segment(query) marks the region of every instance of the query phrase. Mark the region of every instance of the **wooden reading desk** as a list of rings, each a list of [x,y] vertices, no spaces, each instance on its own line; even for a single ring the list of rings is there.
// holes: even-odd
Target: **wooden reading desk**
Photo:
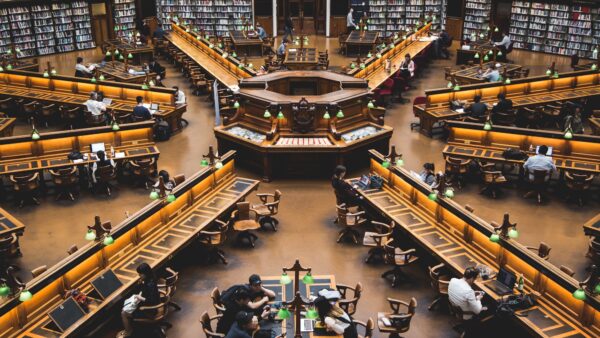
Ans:
[[[592,236],[596,237],[600,240],[600,214],[598,214],[583,225],[584,234],[587,236]]]
[[[373,50],[377,42],[379,36],[379,32],[375,31],[367,31],[361,32],[354,29],[348,36],[346,40],[346,56],[357,55],[366,55],[369,51]]]
[[[513,239],[501,238],[499,243],[490,242],[489,238],[494,227],[447,197],[437,197],[436,201],[428,199],[431,189],[406,170],[392,165],[387,169],[382,166],[385,157],[376,151],[371,150],[371,171],[383,177],[385,182],[382,190],[359,190],[372,212],[387,221],[394,221],[401,231],[408,236],[422,248],[444,264],[457,276],[461,276],[465,269],[480,264],[486,265],[496,272],[501,266],[516,274],[524,274],[526,293],[534,291],[542,294],[537,299],[537,304],[529,309],[518,311],[522,316],[511,316],[514,320],[524,326],[532,336],[543,337],[598,337],[600,333],[600,297],[589,293],[585,301],[575,299],[572,294],[579,286],[578,281],[566,274],[556,267]],[[480,279],[475,282],[476,287],[486,292],[486,299],[498,303],[502,298],[486,285],[488,281]]]
[[[135,45],[131,43],[124,41],[120,39],[113,39],[104,41],[102,45],[102,50],[104,54],[108,49],[119,49],[120,52],[123,53],[124,57],[128,57],[129,52],[133,55],[133,59],[129,59],[132,63],[140,65],[145,62],[149,62],[153,58],[154,52],[153,48],[147,45],[139,44]]]
[[[49,169],[87,165],[95,162],[95,155],[90,155],[91,150],[90,145],[96,143],[104,143],[107,156],[111,158],[110,147],[114,147],[116,156],[114,158],[116,162],[146,157],[158,157],[160,153],[153,140],[153,121],[140,122],[120,125],[120,130],[115,131],[109,126],[44,133],[40,134],[40,140],[32,140],[30,135],[14,136],[0,139],[0,175],[7,175],[26,172],[42,172]],[[88,155],[87,159],[76,161],[69,160],[68,155],[74,150]]]
[[[13,135],[14,125],[15,121],[16,123],[16,118],[0,118],[0,137],[6,137],[11,136]]]
[[[468,67],[464,69],[453,72],[452,74],[457,81],[461,84],[466,84],[483,83],[488,82],[487,79],[481,77],[482,74],[492,65],[498,64],[502,65],[497,69],[501,75],[502,75],[506,69],[506,73],[510,75],[511,73],[522,69],[522,66],[520,65],[505,63],[494,61],[490,61],[479,65],[479,64],[472,66]]]
[[[107,61],[103,67],[98,68],[99,72],[105,76],[109,81],[114,81],[124,83],[130,83],[143,84],[147,77],[146,74],[138,75],[129,73],[127,69],[132,69],[137,72],[144,72],[143,68],[139,66],[126,65],[125,63],[117,61]],[[149,73],[148,76],[149,79],[155,79],[157,74],[155,73]]]
[[[25,229],[25,225],[5,210],[0,207],[0,237],[4,238],[11,234],[15,233],[19,236],[23,235]]]
[[[229,33],[232,42],[239,56],[263,56],[263,47],[262,49],[263,42],[256,32],[247,33],[242,31],[230,30]]]
[[[147,90],[142,89],[140,85],[98,80],[94,83],[91,79],[55,75],[45,79],[42,74],[22,71],[6,71],[0,74],[0,96],[6,96],[22,98],[29,100],[35,100],[46,104],[50,103],[68,106],[82,106],[88,99],[91,91],[102,91],[105,97],[113,100],[108,108],[124,113],[131,113],[136,105],[136,96],[142,96],[145,102],[159,104],[160,108],[154,115],[168,122],[172,132],[179,132],[182,127],[182,116],[188,105],[175,105],[175,90],[171,88],[153,87]]]
[[[137,266],[144,261],[154,269],[161,267],[184,248],[196,240],[199,232],[217,219],[227,218],[236,205],[258,187],[258,181],[236,177],[234,169],[234,151],[222,155],[223,168],[217,170],[210,166],[204,168],[173,190],[176,200],[169,204],[160,199],[152,202],[113,228],[111,234],[115,242],[107,247],[101,241],[92,241],[39,276],[27,283],[27,288],[34,296],[26,302],[20,302],[17,295],[0,300],[0,337],[81,337],[89,333],[121,309],[123,299],[127,297],[138,282]],[[93,306],[88,313],[63,332],[57,329],[47,314],[62,303],[65,291],[76,288],[93,299]],[[101,299],[92,288],[91,282],[108,269],[112,269],[123,285],[105,299]],[[85,234],[86,226],[80,223],[73,233]]]
[[[499,126],[494,126],[491,131],[483,131],[483,124],[479,123],[448,121],[449,136],[447,145],[443,151],[444,156],[475,159],[487,162],[523,165],[524,160],[505,159],[501,154],[508,148],[516,148],[533,155],[537,146],[545,145],[553,148],[552,158],[558,170],[562,170],[596,174],[600,174],[600,137],[574,134],[572,139],[566,141],[562,132],[558,132]]]
[[[558,78],[543,76],[538,76],[512,80],[511,84],[499,83],[484,83],[461,86],[459,91],[449,88],[425,90],[426,104],[413,106],[414,113],[421,120],[421,132],[430,137],[434,124],[465,115],[460,113],[450,110],[450,101],[461,100],[471,103],[476,95],[481,96],[481,101],[490,104],[497,102],[497,95],[501,93],[505,94],[507,98],[512,100],[514,108],[533,106],[577,99],[585,97],[600,95],[600,73],[593,71],[577,71],[560,74]]]
[[[600,136],[600,118],[598,117],[591,117],[588,119],[592,132],[592,134]]]
[[[12,68],[12,70],[18,70],[35,72],[39,72],[39,66],[37,57],[32,59],[22,59],[14,60],[14,59],[7,63],[7,65],[10,64]],[[3,68],[8,70],[6,66]]]
[[[316,48],[292,48],[287,51],[285,58],[284,65],[290,70],[313,70],[317,68],[318,62],[318,54]]]
[[[469,60],[475,63],[479,63],[479,59],[474,56],[479,53],[479,57],[482,58],[486,55],[492,56],[495,61],[506,61],[506,56],[502,55],[498,56],[497,54],[498,48],[493,45],[489,40],[480,40],[476,41],[472,41],[470,44],[471,48],[469,50],[465,50],[460,47],[456,50],[457,52],[457,56],[456,65],[467,64]],[[492,54],[488,53],[492,50]]]

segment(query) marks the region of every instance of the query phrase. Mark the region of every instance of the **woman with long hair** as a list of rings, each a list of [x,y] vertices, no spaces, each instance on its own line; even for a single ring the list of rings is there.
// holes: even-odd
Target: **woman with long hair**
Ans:
[[[358,336],[356,328],[351,317],[342,309],[337,304],[339,297],[339,292],[333,291],[324,292],[325,296],[320,296],[315,299],[314,303],[320,319],[321,321],[326,327],[328,331],[332,331],[339,335],[343,335],[344,338],[357,338]]]

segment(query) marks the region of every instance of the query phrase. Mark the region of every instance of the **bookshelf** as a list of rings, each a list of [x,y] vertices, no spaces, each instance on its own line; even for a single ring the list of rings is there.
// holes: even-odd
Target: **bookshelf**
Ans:
[[[386,32],[386,21],[388,1],[386,0],[370,0],[369,3],[369,13],[367,16],[369,17],[370,23],[368,26],[369,30],[373,30],[382,32]]]
[[[12,40],[16,49],[18,49],[17,57],[22,58],[36,55],[36,40],[32,28],[32,24],[30,11],[28,7],[20,6],[8,8],[9,20],[12,33]]]
[[[569,26],[567,44],[566,49],[567,49],[565,54],[572,53],[572,51],[577,51],[580,57],[591,57],[592,51],[594,49],[592,33],[592,18],[591,9],[589,6],[571,5],[571,23]]]
[[[193,25],[193,27],[199,30],[205,30],[213,34],[222,35],[227,35],[229,30],[240,30],[242,25],[242,17],[253,23],[253,0],[156,0],[158,17],[165,30],[170,30],[170,15],[176,16],[180,22]]]
[[[72,14],[71,5],[67,3],[54,3],[52,6],[52,13],[54,25],[56,42],[56,52],[67,52],[75,50],[74,37],[74,27],[72,19]]]
[[[136,26],[135,25],[136,11],[135,0],[112,0],[113,10],[113,15],[115,28],[119,28],[118,29],[117,33],[122,36],[126,37],[135,30]]]
[[[471,33],[478,34],[489,28],[492,3],[492,0],[467,0],[465,6],[465,14],[463,30],[463,39],[470,38]]]
[[[380,31],[384,36],[388,36],[395,32],[404,30],[417,24],[431,12],[433,17],[429,18],[435,25],[439,25],[443,28],[445,24],[445,9],[447,0],[369,0],[369,17],[371,21],[368,29]]]
[[[91,19],[90,15],[89,6],[86,1],[76,1],[71,4],[73,17],[72,18],[75,30],[75,36],[76,46],[78,50],[93,48],[95,48],[95,44],[93,40],[92,32],[91,27]]]
[[[558,54],[564,53],[566,46],[566,41],[568,33],[570,17],[568,5],[560,4],[550,4],[549,18],[548,31],[546,35],[547,40],[544,48],[544,52]]]
[[[387,15],[386,28],[384,34],[385,36],[389,32],[393,32],[403,30],[406,28],[404,20],[406,13],[406,0],[388,0],[387,11]]]
[[[419,23],[421,17],[424,17],[425,13],[424,10],[424,6],[425,0],[406,0],[405,11],[405,19],[404,26],[410,26],[415,25]]]
[[[31,13],[36,42],[37,53],[40,55],[52,54],[56,52],[55,47],[56,43],[55,36],[55,29],[50,5],[35,5],[31,7]]]
[[[0,53],[6,53],[10,48],[10,44],[12,43],[11,38],[10,22],[9,21],[8,10],[5,8],[1,8],[0,11]]]

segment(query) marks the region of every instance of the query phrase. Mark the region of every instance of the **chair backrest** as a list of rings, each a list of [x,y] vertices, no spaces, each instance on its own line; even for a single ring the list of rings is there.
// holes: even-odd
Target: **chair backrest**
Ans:
[[[218,288],[216,287],[212,290],[211,294],[211,298],[213,302],[213,306],[218,314],[222,313],[225,311],[225,307],[221,300],[221,294]]]
[[[348,212],[349,212],[345,204],[341,204],[336,206],[337,210],[337,216],[338,222],[340,226],[347,226],[348,221],[347,216]]]
[[[564,265],[561,265],[560,268],[560,270],[564,272],[571,277],[573,277],[575,273],[572,269]]]
[[[32,101],[23,104],[23,108],[24,112],[28,113],[35,112],[36,109],[39,104],[37,101]]]
[[[540,244],[538,250],[538,254],[541,258],[545,258],[549,256],[549,252],[551,251],[551,247],[547,244],[544,242],[540,242]]]
[[[175,186],[179,185],[185,181],[185,176],[184,174],[180,174],[173,177],[173,181]]]
[[[54,184],[61,186],[69,185],[78,182],[77,171],[77,167],[71,167],[67,168],[62,168],[54,170],[49,170]]]
[[[212,329],[212,321],[220,318],[220,316],[216,316],[212,318],[209,316],[208,312],[205,311],[201,316],[200,321],[201,324],[204,332],[207,338],[220,338],[226,336],[223,334],[218,333]]]
[[[103,166],[99,166],[96,171],[96,176],[102,180],[104,181],[108,181],[112,179],[116,176],[116,172],[114,167],[112,165],[108,164]]]
[[[426,104],[427,100],[428,99],[424,96],[416,96],[413,101],[413,105],[419,105]]]
[[[573,173],[565,170],[565,177],[566,183],[568,188],[572,190],[585,190],[589,189],[594,178],[594,175],[590,174],[585,174]]]
[[[464,160],[457,158],[450,157],[446,157],[445,162],[446,160],[446,171],[452,173],[466,173],[468,170],[469,165],[471,161],[472,160]]]
[[[34,173],[32,174],[21,174],[9,175],[9,179],[13,184],[14,190],[19,191],[30,191],[38,188],[39,184],[39,173]]]
[[[12,246],[13,242],[13,238],[12,236],[8,236],[6,237],[0,238],[0,255],[4,256],[8,255],[11,251]],[[0,258],[4,258],[6,257],[0,257]]]
[[[431,281],[431,285],[434,290],[437,294],[441,294],[448,295],[448,290],[449,280],[445,280],[441,278],[443,275],[443,270],[445,267],[444,263],[428,268]]]
[[[77,245],[72,245],[67,251],[68,254],[70,255],[76,252],[78,249]]]
[[[248,202],[238,202],[236,205],[238,213],[238,219],[241,220],[249,220],[250,218],[250,203]]]
[[[47,266],[45,265],[38,267],[32,270],[31,271],[32,277],[35,278],[40,275],[47,271]]]
[[[536,184],[542,184],[546,182],[546,178],[548,174],[548,171],[544,170],[534,170],[533,173],[533,178],[534,176],[533,183]]]

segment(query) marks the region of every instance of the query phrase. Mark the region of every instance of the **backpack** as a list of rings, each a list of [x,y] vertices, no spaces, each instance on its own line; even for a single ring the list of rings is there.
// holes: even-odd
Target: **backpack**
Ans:
[[[221,295],[220,299],[221,303],[227,303],[233,300],[233,296],[236,292],[238,289],[247,288],[246,285],[242,284],[238,284],[238,285],[231,286],[231,287],[221,293]]]
[[[162,120],[161,120],[156,123],[156,124],[154,128],[154,139],[157,141],[166,141],[170,139],[171,134],[171,130],[169,125],[166,121]]]

